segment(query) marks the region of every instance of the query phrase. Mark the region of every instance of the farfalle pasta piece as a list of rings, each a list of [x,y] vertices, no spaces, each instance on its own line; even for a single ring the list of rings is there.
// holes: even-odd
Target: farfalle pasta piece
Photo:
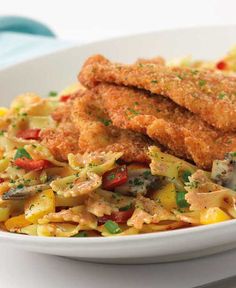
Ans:
[[[87,211],[85,206],[81,205],[72,208],[55,213],[48,213],[50,214],[44,216],[43,218],[38,220],[39,225],[40,224],[46,224],[54,222],[58,223],[63,222],[68,222],[79,223],[80,227],[80,229],[85,230],[96,229],[97,225],[97,222],[96,217]]]
[[[200,212],[198,211],[193,211],[181,212],[177,210],[173,210],[174,215],[175,214],[177,219],[186,223],[189,223],[195,225],[200,225]]]
[[[48,224],[38,224],[37,227],[37,234],[38,236],[53,237],[71,237],[77,234],[80,230],[80,227],[81,226],[68,223],[52,223]]]
[[[145,224],[143,225],[141,230],[138,231],[142,233],[147,233],[158,232],[171,230],[181,228],[186,226],[186,223],[183,221],[177,221],[173,222],[173,221],[167,224]]]
[[[63,167],[67,165],[67,164],[63,162],[57,161],[51,153],[48,148],[38,143],[37,144],[31,145],[26,145],[24,146],[25,150],[29,153],[33,160],[40,160],[42,159],[47,160],[53,164],[57,166],[63,166]]]
[[[236,193],[232,190],[221,186],[212,182],[205,173],[204,171],[200,170],[194,173],[191,177],[189,177],[190,181],[188,185],[185,186],[186,191],[188,192],[185,196],[185,198],[190,205],[190,210],[197,211],[213,207],[219,207],[227,210],[230,215],[236,218]]]
[[[106,171],[110,170],[115,167],[115,162],[121,157],[123,153],[119,152],[114,152],[108,151],[110,152],[94,152],[74,155],[75,154],[69,154],[68,157],[69,165],[75,170],[79,170],[80,172],[83,168],[86,171],[90,171],[100,175],[104,174]]]
[[[65,197],[75,197],[81,195],[89,194],[96,189],[101,186],[102,182],[102,178],[96,174],[91,172],[88,172],[86,176],[74,175],[63,178],[60,178],[51,182],[50,186],[58,195],[62,195]]]
[[[117,212],[120,208],[124,207],[131,206],[134,201],[134,198],[130,197],[104,190],[100,189],[97,189],[96,191],[90,194],[87,201],[86,200],[87,209],[89,212],[97,216],[97,217],[101,217],[105,215],[109,215],[113,212]]]
[[[127,223],[129,226],[133,226],[138,229],[142,229],[143,225],[143,224],[158,223],[161,221],[170,220],[176,220],[176,216],[172,213],[163,207],[158,203],[148,198],[146,198],[140,195],[137,196],[136,204],[136,208],[133,214]]]

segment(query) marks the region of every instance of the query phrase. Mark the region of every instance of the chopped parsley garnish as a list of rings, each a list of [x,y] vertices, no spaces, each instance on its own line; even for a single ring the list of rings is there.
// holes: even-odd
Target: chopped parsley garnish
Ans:
[[[116,176],[114,173],[111,173],[111,174],[107,176],[108,180],[114,180]]]
[[[121,232],[121,229],[117,223],[111,220],[108,220],[104,225],[105,229],[106,228],[109,233],[113,234],[117,234]]]
[[[30,211],[34,206],[34,204],[31,204],[29,208]]]
[[[4,131],[0,131],[0,136],[3,136],[4,135]]]
[[[218,99],[224,99],[224,98],[226,95],[226,93],[222,92],[220,94],[219,92]]]
[[[82,231],[77,234],[71,237],[88,237],[88,235],[86,231]]]
[[[24,185],[23,184],[20,184],[15,188],[19,189],[23,189],[24,187]]]
[[[176,76],[181,80],[185,79],[179,74]]]
[[[18,148],[15,155],[14,160],[18,159],[19,158],[23,158],[32,159],[32,158],[28,152],[23,148],[21,147],[22,148]]]
[[[50,97],[55,97],[59,94],[55,91],[50,91],[48,95]]]
[[[156,84],[159,82],[156,80],[151,80],[151,83]]]
[[[135,186],[139,186],[144,184],[144,183],[141,179],[137,178],[136,177],[133,181],[133,183]]]
[[[24,117],[28,116],[28,114],[24,112],[25,113],[23,113],[20,115]]]
[[[184,182],[189,182],[189,181],[188,177],[192,175],[192,174],[189,170],[185,170],[182,175],[182,178]]]
[[[134,115],[139,115],[140,113],[140,112],[131,108],[126,109]]]
[[[192,75],[196,75],[199,71],[197,70],[193,70],[191,71]]]
[[[143,172],[143,176],[146,177],[150,176],[151,175],[152,175],[150,170],[147,170]]]
[[[200,87],[203,87],[206,83],[206,81],[202,79],[200,79],[198,83]]]
[[[229,156],[236,157],[236,152],[230,152],[229,154],[231,155]]]
[[[106,126],[108,126],[112,124],[112,121],[108,119],[105,119],[101,118],[100,121]]]
[[[132,203],[129,204],[125,206],[120,208],[119,210],[122,211],[127,211],[131,209],[132,207]]]

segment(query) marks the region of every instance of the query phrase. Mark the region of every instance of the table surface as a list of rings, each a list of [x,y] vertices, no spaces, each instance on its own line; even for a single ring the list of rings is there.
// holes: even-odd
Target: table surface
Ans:
[[[41,21],[52,27],[60,38],[79,41],[81,43],[114,36],[177,27],[201,25],[236,24],[235,12],[236,4],[235,0],[200,0],[196,1],[182,0],[175,1],[169,0],[128,1],[124,0],[117,1],[103,0],[99,1],[89,0],[81,2],[74,0],[67,1],[63,0],[57,2],[45,0],[38,1],[26,0],[17,1],[9,0],[1,4],[1,15],[17,15],[28,16]],[[0,270],[0,287],[9,288],[55,288],[91,287],[98,288],[135,287],[188,288],[235,274],[236,251],[231,251],[221,254],[205,258],[176,263],[150,265],[128,266],[106,265],[85,263],[63,258],[36,254],[13,249],[5,245],[0,247],[1,251]]]

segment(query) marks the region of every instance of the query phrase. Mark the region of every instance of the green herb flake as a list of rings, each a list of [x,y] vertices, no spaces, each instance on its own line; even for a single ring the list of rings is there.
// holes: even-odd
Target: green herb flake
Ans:
[[[59,94],[55,91],[50,91],[48,94],[49,97],[55,97]]]
[[[4,135],[4,131],[0,131],[0,136],[3,136]]]
[[[20,148],[18,148],[15,155],[14,160],[18,159],[19,158],[23,158],[32,159],[32,158],[28,152],[22,147]]]
[[[152,175],[150,170],[147,170],[143,172],[143,176],[147,178],[148,177]]]
[[[219,94],[217,98],[220,99],[224,99],[227,94],[223,92],[219,93]]]
[[[127,110],[134,115],[135,115],[135,116],[140,114],[140,112],[131,108],[128,108]]]
[[[115,175],[116,174],[112,173],[108,175],[107,178],[109,180],[114,180],[115,179]]]
[[[132,203],[129,204],[125,206],[120,208],[119,211],[127,211],[131,209],[132,207]]]
[[[105,119],[101,118],[100,121],[106,126],[110,126],[112,123],[112,121],[108,119]]]
[[[144,183],[141,179],[137,178],[135,178],[133,182],[134,185],[137,186],[143,185]]]
[[[181,80],[185,79],[179,74],[178,73],[177,78],[179,78]]]
[[[185,170],[182,175],[182,178],[184,182],[189,182],[189,178],[187,177],[189,177],[193,174],[188,170]]]
[[[15,188],[19,189],[23,189],[24,187],[24,185],[23,184],[20,184]]]
[[[206,81],[202,79],[200,79],[198,83],[200,87],[202,87],[206,85]]]
[[[152,85],[153,84],[157,84],[159,82],[156,80],[151,80]]]
[[[107,230],[108,232],[112,234],[116,234],[121,233],[121,229],[117,223],[111,220],[109,220],[105,222],[104,226]]]

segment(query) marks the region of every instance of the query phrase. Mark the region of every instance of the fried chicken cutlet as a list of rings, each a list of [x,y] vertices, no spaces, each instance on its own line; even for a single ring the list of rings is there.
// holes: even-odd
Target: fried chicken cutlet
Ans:
[[[41,137],[43,142],[58,160],[67,160],[68,153],[80,153],[98,151],[102,151],[123,152],[121,159],[127,162],[149,162],[147,151],[149,145],[154,143],[146,136],[135,132],[121,129],[113,126],[110,119],[104,113],[96,104],[96,98],[93,92],[87,91],[80,91],[75,98],[60,106],[52,115],[58,124],[58,128],[49,128],[41,132]]]
[[[113,64],[101,55],[96,55],[89,58],[86,62],[79,75],[80,82],[87,87],[91,88],[100,82],[114,83],[120,85],[131,86],[141,88],[149,91],[155,94],[159,94],[169,98],[179,105],[198,115],[202,119],[218,129],[226,131],[236,131],[236,77],[224,75],[220,72],[203,70],[198,70],[180,67],[169,67],[152,63],[138,63],[131,65]]]
[[[167,98],[161,96],[157,96],[142,90],[109,84],[99,84],[93,90],[99,99],[99,107],[102,107],[108,114],[114,125],[121,128],[135,131],[146,134],[155,141],[157,141],[164,146],[169,148],[174,155],[192,160],[200,167],[210,170],[213,160],[224,158],[225,153],[236,150],[236,133],[224,133],[212,127],[205,122],[201,120],[198,116],[179,106]]]

